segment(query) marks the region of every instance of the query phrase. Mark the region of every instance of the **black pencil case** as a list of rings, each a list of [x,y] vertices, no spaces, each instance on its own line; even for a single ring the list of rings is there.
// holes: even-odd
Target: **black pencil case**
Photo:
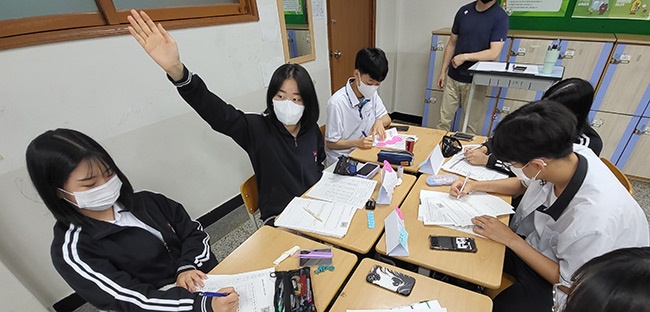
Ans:
[[[274,272],[276,278],[275,285],[275,289],[274,304],[276,312],[316,312],[312,287],[309,267],[303,267],[299,269],[286,271],[278,271]]]

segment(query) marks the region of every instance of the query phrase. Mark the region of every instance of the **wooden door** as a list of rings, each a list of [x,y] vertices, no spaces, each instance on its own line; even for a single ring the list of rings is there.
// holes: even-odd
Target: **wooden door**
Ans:
[[[597,112],[591,122],[592,126],[600,136],[603,142],[603,147],[600,156],[609,159],[616,164],[623,150],[629,139],[630,134],[626,133],[629,125],[633,122],[636,124],[640,118],[626,115],[604,112]]]
[[[644,97],[650,85],[650,46],[626,44],[616,44],[615,51],[613,57],[608,66],[603,82],[595,100],[594,106],[597,110],[614,112],[626,114],[641,115],[643,107],[645,109]]]
[[[347,78],[351,77],[354,69],[354,62],[357,51],[363,48],[370,47],[374,47],[375,41],[375,0],[327,0],[328,19],[329,18],[328,28],[330,60],[330,72],[332,93],[344,86]]]
[[[641,119],[631,136],[628,146],[622,156],[620,162],[625,162],[621,165],[617,166],[626,174],[632,175],[637,177],[650,178],[650,167],[647,163],[647,158],[650,151],[650,118],[646,117]],[[632,149],[629,153],[629,157],[627,149]]]

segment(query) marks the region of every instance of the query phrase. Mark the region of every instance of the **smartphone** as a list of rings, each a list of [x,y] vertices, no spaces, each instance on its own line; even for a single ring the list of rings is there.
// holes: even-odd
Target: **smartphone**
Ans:
[[[408,131],[409,127],[409,126],[400,125],[391,126],[394,128],[399,132],[403,132]]]
[[[457,132],[452,135],[451,136],[460,140],[471,141],[474,139],[474,135],[469,134],[460,132]]]
[[[440,236],[429,236],[430,245],[430,249],[441,250],[459,251],[476,253],[477,249],[476,244],[474,239],[469,237],[462,237]]]
[[[415,278],[397,271],[378,265],[374,265],[366,276],[366,280],[371,283],[386,289],[405,296],[410,295],[415,283]]]
[[[372,178],[377,172],[379,168],[379,165],[374,163],[366,163],[365,165],[356,171],[356,176],[368,179]]]

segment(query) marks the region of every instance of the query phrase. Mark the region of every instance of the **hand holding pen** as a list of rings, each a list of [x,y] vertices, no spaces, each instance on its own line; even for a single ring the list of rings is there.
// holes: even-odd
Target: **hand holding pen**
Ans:
[[[464,180],[457,180],[453,182],[450,188],[449,194],[457,199],[464,196],[469,194],[473,190],[475,182],[471,181],[466,177]]]
[[[361,148],[362,149],[367,149],[372,148],[374,139],[374,136],[368,136],[366,132],[365,131],[361,131],[361,132],[363,136],[358,140],[357,147]]]
[[[218,312],[236,312],[239,307],[239,296],[235,289],[231,287],[226,287],[218,290],[216,293],[206,292],[202,293],[203,296],[208,297],[212,297],[211,304],[213,311]]]

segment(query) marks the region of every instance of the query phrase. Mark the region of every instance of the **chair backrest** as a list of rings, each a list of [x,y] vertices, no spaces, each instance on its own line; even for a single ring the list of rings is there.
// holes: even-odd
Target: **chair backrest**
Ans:
[[[603,163],[607,166],[621,183],[628,191],[631,195],[633,193],[633,189],[631,184],[629,180],[625,174],[610,161],[608,159],[604,158],[600,158]]]
[[[325,124],[324,124],[320,126],[320,130],[323,140],[324,143],[325,137]]]
[[[259,197],[256,176],[252,175],[240,186],[240,190],[243,201],[246,208],[250,214],[254,214],[258,210],[259,206],[258,207]]]

